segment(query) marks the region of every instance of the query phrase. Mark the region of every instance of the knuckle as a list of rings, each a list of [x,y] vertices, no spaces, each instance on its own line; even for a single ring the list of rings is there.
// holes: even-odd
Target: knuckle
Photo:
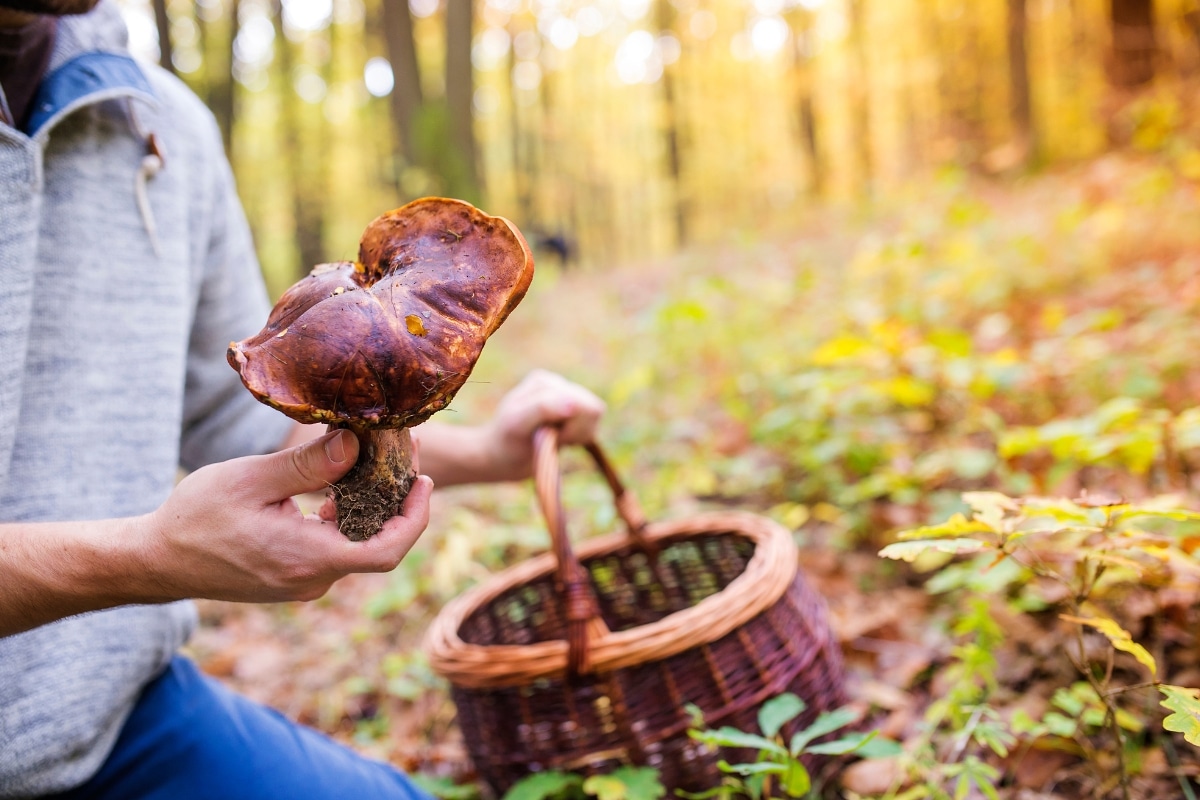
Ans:
[[[373,571],[380,573],[387,573],[396,569],[403,559],[405,552],[393,553],[385,554],[378,558],[373,565]]]
[[[289,452],[288,462],[292,471],[303,479],[307,479],[313,476],[309,460],[306,456],[307,449],[301,446],[292,448]]]
[[[295,599],[302,602],[308,602],[316,600],[324,596],[328,591],[331,585],[323,583],[303,588],[295,594]]]

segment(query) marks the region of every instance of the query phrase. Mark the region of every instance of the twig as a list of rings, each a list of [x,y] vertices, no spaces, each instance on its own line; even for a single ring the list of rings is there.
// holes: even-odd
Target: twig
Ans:
[[[1105,707],[1106,711],[1104,725],[1110,728],[1116,744],[1116,756],[1119,768],[1120,783],[1124,800],[1131,800],[1129,778],[1125,761],[1124,740],[1117,717],[1116,709],[1110,698],[1106,696],[1106,687],[1097,681],[1091,670],[1086,668],[1081,671]],[[1076,633],[1079,650],[1079,664],[1087,668],[1088,663],[1086,654],[1083,627],[1078,625]]]
[[[965,750],[982,715],[985,706],[982,704],[977,705],[964,726],[962,734],[959,739],[950,755],[949,764],[953,764],[957,762]]]
[[[1191,782],[1182,773],[1181,767],[1178,756],[1170,737],[1164,736],[1162,740],[1168,761],[1180,785],[1186,800],[1197,800],[1197,797],[1191,786]]]
[[[1161,681],[1150,681],[1128,686],[1111,689],[1101,695],[1103,698],[1114,697],[1121,694],[1148,688],[1156,688],[1161,685]]]

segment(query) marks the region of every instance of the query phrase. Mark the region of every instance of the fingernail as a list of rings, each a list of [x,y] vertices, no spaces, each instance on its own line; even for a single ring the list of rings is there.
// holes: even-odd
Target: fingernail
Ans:
[[[336,463],[340,463],[345,460],[344,431],[338,431],[332,436],[328,438],[324,446],[327,455],[331,462]]]

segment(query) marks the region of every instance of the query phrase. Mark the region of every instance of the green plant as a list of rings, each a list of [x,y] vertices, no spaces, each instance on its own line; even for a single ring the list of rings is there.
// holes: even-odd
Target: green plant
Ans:
[[[972,516],[957,514],[944,523],[905,531],[879,554],[906,561],[970,554],[972,570],[988,570],[1009,562],[1016,566],[990,587],[993,593],[1012,600],[1028,599],[1039,580],[1059,588],[1050,593],[1058,610],[1065,636],[1061,651],[1083,680],[1058,690],[1051,699],[1052,709],[1039,722],[1028,721],[1019,726],[1024,737],[1054,736],[1074,742],[1093,764],[1098,763],[1091,736],[1098,731],[1108,732],[1110,752],[1118,768],[1123,796],[1131,796],[1126,754],[1128,735],[1140,733],[1144,727],[1136,712],[1121,705],[1129,693],[1154,687],[1163,695],[1162,705],[1173,713],[1162,722],[1165,730],[1182,732],[1188,742],[1200,745],[1200,691],[1160,681],[1157,659],[1117,621],[1119,605],[1137,587],[1165,587],[1182,575],[1195,576],[1195,540],[1186,534],[1200,514],[1174,508],[1169,498],[1135,505],[1110,498],[1083,498],[1073,501],[1029,497],[1017,500],[991,491],[964,494]],[[980,635],[959,654],[964,677],[984,676],[1001,634],[998,628],[989,630],[978,621],[983,600],[977,597],[959,625]],[[942,568],[955,577],[942,585],[969,591],[973,582],[964,573],[943,562]],[[1003,756],[1013,740],[1011,730],[982,744]],[[1099,635],[1108,647],[1100,657],[1086,639]],[[994,796],[978,778],[990,775],[977,769],[971,781],[988,796]],[[1011,607],[1019,611],[1028,606],[1016,601]],[[954,706],[953,693],[941,704]],[[1133,661],[1118,664],[1120,653]]]
[[[622,766],[607,774],[586,777],[573,773],[552,770],[533,774],[521,779],[505,793],[503,800],[583,800],[590,797],[599,800],[659,800],[666,792],[660,781],[658,771],[651,767]]]
[[[756,800],[777,797],[802,798],[814,792],[814,781],[802,759],[806,755],[842,755],[853,753],[867,758],[895,756],[901,751],[897,743],[877,737],[877,731],[847,733],[833,740],[817,741],[842,729],[856,721],[859,714],[846,707],[823,713],[809,726],[797,732],[785,743],[782,729],[805,710],[806,704],[794,694],[784,693],[764,703],[758,714],[759,734],[746,732],[730,726],[713,729],[696,728],[689,731],[690,736],[708,747],[752,751],[757,754],[753,761],[735,763],[719,760],[719,769],[728,775],[721,786],[699,793],[680,793],[690,799],[747,797]]]
[[[952,659],[943,672],[945,692],[925,710],[923,732],[911,745],[907,753],[908,769],[917,778],[911,792],[900,797],[947,799],[967,796],[972,788],[989,798],[997,798],[998,772],[984,757],[1006,757],[1016,742],[1013,731],[991,702],[998,689],[995,652],[1003,640],[1003,630],[992,617],[988,603],[978,596],[966,604],[965,612],[955,620],[952,630],[960,642],[952,651]]]

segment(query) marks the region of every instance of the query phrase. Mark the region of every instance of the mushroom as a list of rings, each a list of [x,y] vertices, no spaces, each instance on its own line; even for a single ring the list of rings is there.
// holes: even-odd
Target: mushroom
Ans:
[[[443,198],[422,198],[376,218],[366,229],[360,241],[358,261],[321,264],[282,295],[259,334],[230,345],[226,358],[255,398],[303,423],[321,422],[354,431],[361,444],[357,464],[330,491],[336,506],[339,531],[356,542],[373,536],[399,509],[415,478],[409,429],[446,407],[471,372],[486,341],[524,296],[533,277],[533,259],[523,235],[507,219],[487,215],[466,202]]]

